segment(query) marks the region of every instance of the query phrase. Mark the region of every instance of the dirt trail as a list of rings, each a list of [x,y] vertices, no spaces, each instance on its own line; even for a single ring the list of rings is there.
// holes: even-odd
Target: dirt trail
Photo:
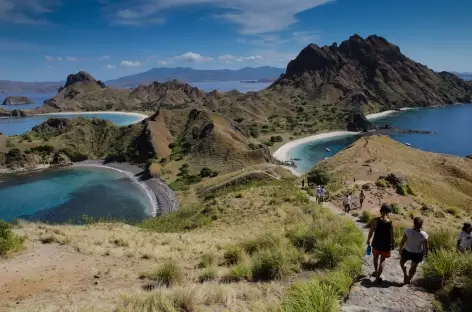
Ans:
[[[383,273],[383,282],[381,286],[374,283],[374,278],[369,276],[374,272],[372,260],[372,256],[365,256],[363,262],[361,275],[358,281],[353,285],[349,296],[342,308],[343,312],[433,312],[432,301],[435,296],[413,285],[403,285],[403,273],[399,265],[400,257],[398,250],[393,250],[391,259],[388,259]],[[358,222],[356,218],[348,214],[344,214],[341,209],[329,202],[322,204],[334,213],[353,220],[367,239],[368,230],[363,223]],[[311,197],[312,202],[317,199]]]

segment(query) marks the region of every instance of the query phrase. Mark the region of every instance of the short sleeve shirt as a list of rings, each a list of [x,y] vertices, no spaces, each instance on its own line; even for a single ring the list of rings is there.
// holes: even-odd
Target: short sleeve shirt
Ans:
[[[465,249],[472,248],[472,233],[467,234],[466,232],[462,231],[459,235],[458,237],[459,245],[460,246]]]
[[[418,231],[412,228],[410,228],[405,231],[406,237],[407,235],[407,240],[404,247],[405,249],[406,250],[412,253],[423,253],[424,251],[424,244],[425,242],[428,238],[428,234],[424,231]]]

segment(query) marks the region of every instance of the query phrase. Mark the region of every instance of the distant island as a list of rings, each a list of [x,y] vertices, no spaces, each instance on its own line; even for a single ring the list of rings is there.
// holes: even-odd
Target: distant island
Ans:
[[[15,105],[30,104],[35,103],[33,100],[25,96],[9,96],[5,98],[2,104],[3,105]]]
[[[273,79],[263,78],[264,79],[254,80],[245,80],[239,81],[242,83],[268,83],[273,82],[277,79]]]

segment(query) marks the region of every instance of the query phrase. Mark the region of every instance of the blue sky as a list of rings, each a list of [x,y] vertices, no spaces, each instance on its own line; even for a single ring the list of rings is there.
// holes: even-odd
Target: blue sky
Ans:
[[[322,45],[340,42],[355,33],[365,36],[377,34],[398,45],[407,56],[436,70],[472,71],[472,1],[468,0],[398,0],[394,1],[378,0],[120,0],[0,0],[0,79],[28,81],[51,81],[64,80],[68,74],[82,70],[88,71],[98,79],[106,80],[159,67],[187,66],[200,69],[233,68],[268,65],[282,67],[310,42]]]

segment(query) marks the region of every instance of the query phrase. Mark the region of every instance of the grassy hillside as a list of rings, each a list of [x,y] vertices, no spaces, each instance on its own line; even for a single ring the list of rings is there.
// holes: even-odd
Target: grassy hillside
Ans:
[[[333,215],[328,211],[310,202],[304,193],[298,190],[293,180],[281,180],[262,185],[250,183],[226,190],[215,197],[196,205],[183,207],[181,211],[146,221],[136,226],[113,223],[102,223],[79,226],[20,223],[18,233],[41,243],[36,247],[37,253],[49,246],[69,250],[78,260],[84,255],[96,261],[95,268],[88,274],[95,274],[98,286],[88,288],[89,278],[76,276],[76,282],[45,296],[48,288],[38,287],[29,298],[11,301],[19,294],[10,292],[1,302],[2,307],[20,311],[133,311],[326,311],[337,311],[341,301],[347,294],[353,278],[359,272],[363,241],[361,233],[352,222]],[[28,291],[41,278],[42,270],[36,266],[36,274],[26,273],[27,268],[19,275],[30,274],[27,280],[22,280],[22,291]],[[54,280],[63,271],[50,271],[48,278]],[[70,266],[80,266],[81,260],[70,262]],[[7,290],[12,290],[15,282],[9,281]],[[309,303],[305,299],[306,294],[312,296]],[[85,296],[88,300],[77,300]]]

